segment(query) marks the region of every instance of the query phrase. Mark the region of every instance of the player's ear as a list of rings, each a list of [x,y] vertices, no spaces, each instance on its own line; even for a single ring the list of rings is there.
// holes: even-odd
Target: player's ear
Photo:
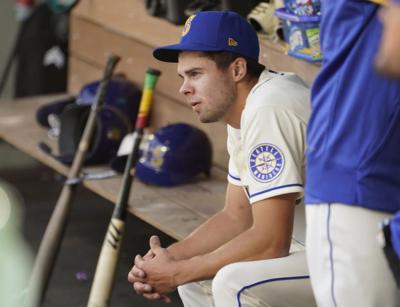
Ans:
[[[234,80],[234,81],[238,82],[242,80],[243,80],[247,73],[247,63],[245,59],[241,57],[237,58],[232,62],[232,72]]]

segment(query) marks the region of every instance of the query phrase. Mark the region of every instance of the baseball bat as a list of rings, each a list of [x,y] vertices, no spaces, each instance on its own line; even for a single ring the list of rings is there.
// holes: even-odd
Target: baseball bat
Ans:
[[[90,307],[104,307],[108,306],[114,281],[115,274],[124,232],[126,219],[128,202],[132,183],[135,175],[135,167],[140,155],[139,148],[143,135],[143,130],[147,123],[151,106],[154,89],[161,71],[152,69],[148,69],[146,73],[143,92],[140,103],[139,112],[137,117],[134,131],[132,148],[128,156],[123,175],[121,188],[118,197],[105,237],[99,257],[91,289],[87,306]]]
[[[48,284],[58,253],[65,230],[71,207],[72,198],[77,184],[66,184],[65,182],[42,239],[34,264],[28,290],[27,299],[28,304],[35,307],[40,305],[44,297]],[[97,90],[94,103],[92,104],[90,113],[87,121],[77,150],[74,157],[73,162],[68,175],[68,180],[78,177],[88,150],[90,142],[94,134],[97,114],[104,101],[106,91],[114,69],[120,58],[111,54],[108,58],[103,77]]]

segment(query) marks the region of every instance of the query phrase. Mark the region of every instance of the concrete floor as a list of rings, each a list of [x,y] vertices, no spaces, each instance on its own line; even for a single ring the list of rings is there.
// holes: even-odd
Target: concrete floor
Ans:
[[[55,268],[52,276],[43,307],[59,307],[86,306],[92,280],[99,253],[113,208],[113,204],[80,186],[76,192],[70,218]],[[34,255],[38,248],[43,234],[62,187],[61,183],[64,178],[4,142],[0,142],[0,177],[10,183],[17,189],[24,199],[24,215],[23,234]],[[132,291],[131,286],[126,279],[135,254],[145,254],[148,245],[147,241],[150,235],[157,234],[165,244],[170,244],[174,240],[159,231],[131,215],[127,219],[126,231],[116,278],[116,281],[111,300],[110,307],[147,306],[166,306],[164,303],[147,301]],[[183,306],[176,292],[172,295],[173,303],[167,306],[174,307]],[[77,277],[77,273],[87,274],[87,280],[82,280]]]

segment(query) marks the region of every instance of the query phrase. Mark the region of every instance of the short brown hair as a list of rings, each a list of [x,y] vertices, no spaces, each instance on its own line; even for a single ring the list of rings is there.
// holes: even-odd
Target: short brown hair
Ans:
[[[248,58],[236,53],[224,51],[220,52],[203,52],[205,56],[213,60],[216,64],[218,69],[222,70],[226,70],[233,61],[240,57],[245,58],[247,65],[247,76],[254,78],[259,78],[260,74],[265,68],[265,66],[259,63],[253,59]]]

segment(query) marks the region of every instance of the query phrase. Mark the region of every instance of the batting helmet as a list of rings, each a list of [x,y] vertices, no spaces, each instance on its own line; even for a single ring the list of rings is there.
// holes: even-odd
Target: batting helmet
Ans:
[[[151,135],[141,158],[138,162],[136,168],[136,175],[143,182],[160,186],[173,186],[186,183],[190,181],[197,175],[203,172],[209,175],[212,161],[212,150],[210,142],[208,138],[204,132],[190,125],[183,123],[176,123],[161,128]]]
[[[110,159],[116,155],[119,145],[124,135],[130,132],[135,121],[138,110],[141,92],[134,84],[127,80],[117,78],[111,80],[108,86],[103,106],[97,115],[96,122],[96,129],[86,157],[85,163],[89,164],[108,163]],[[59,152],[60,152],[59,160],[67,164],[72,162],[87,120],[91,106],[95,99],[96,93],[100,83],[98,80],[83,87],[80,92],[75,104],[68,105],[63,111],[60,116]]]

